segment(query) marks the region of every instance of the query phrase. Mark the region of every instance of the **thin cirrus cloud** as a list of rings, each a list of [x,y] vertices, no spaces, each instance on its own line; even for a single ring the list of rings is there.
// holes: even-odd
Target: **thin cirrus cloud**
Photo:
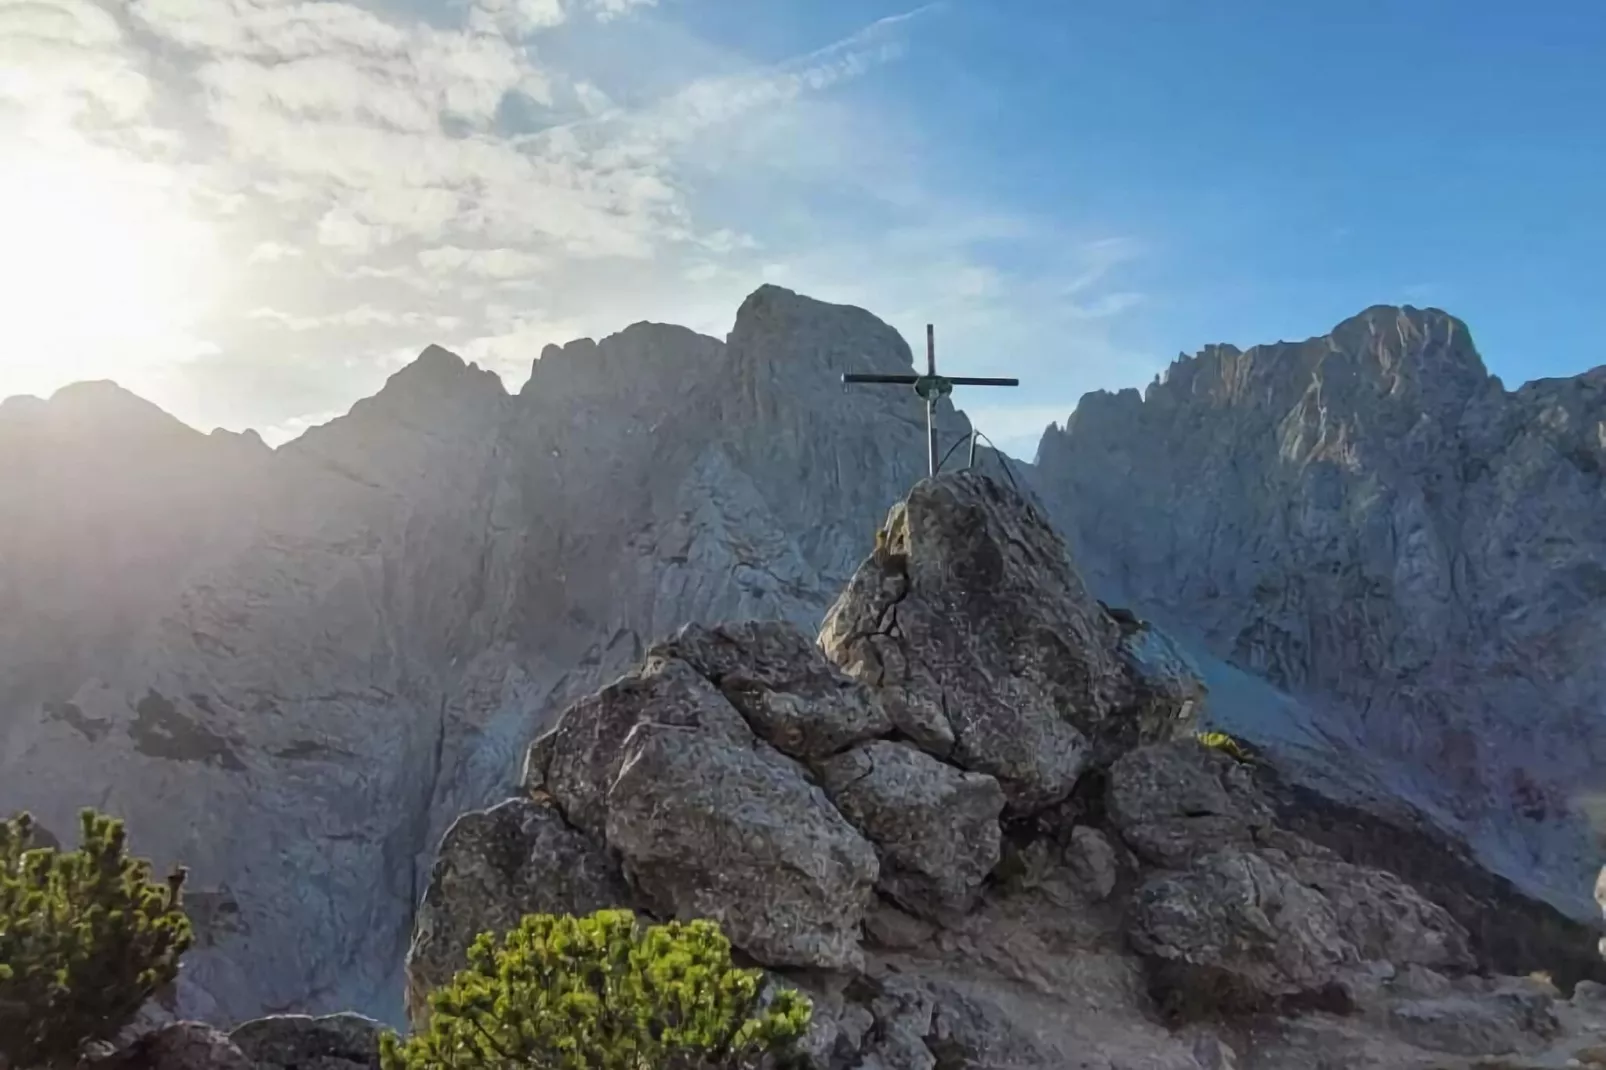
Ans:
[[[1101,339],[1102,325],[1142,300],[1129,289],[1109,293],[1110,276],[1138,255],[1128,241],[1061,241],[1039,224],[926,182],[916,159],[918,133],[897,136],[853,86],[902,61],[933,6],[882,19],[777,63],[755,65],[731,56],[649,99],[618,90],[606,68],[574,69],[549,60],[548,33],[623,35],[634,18],[669,19],[651,0],[431,0],[424,19],[418,0],[305,4],[271,0],[39,0],[0,7],[0,136],[44,153],[63,139],[81,139],[133,166],[166,168],[173,197],[214,234],[228,266],[222,294],[172,347],[186,355],[130,384],[197,425],[266,426],[281,435],[379,385],[398,352],[440,340],[518,382],[553,330],[600,335],[647,317],[722,333],[742,296],[766,279],[873,309],[909,333],[939,307],[955,353],[1016,345],[1032,304],[1109,361],[1127,360]],[[1030,280],[977,249],[1002,242],[1054,244],[1055,252]],[[812,213],[806,206],[829,196],[857,199],[853,224]]]

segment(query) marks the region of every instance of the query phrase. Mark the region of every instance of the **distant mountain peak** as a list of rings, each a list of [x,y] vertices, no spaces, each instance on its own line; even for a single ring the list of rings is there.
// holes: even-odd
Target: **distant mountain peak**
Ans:
[[[499,376],[473,362],[467,362],[457,354],[433,342],[421,351],[419,356],[391,376],[374,400],[394,400],[401,398],[425,404],[457,397],[506,396],[506,391]]]
[[[1348,341],[1365,337],[1372,337],[1395,342],[1403,349],[1430,343],[1454,348],[1457,352],[1474,357],[1481,372],[1482,363],[1473,346],[1470,331],[1462,320],[1438,308],[1419,308],[1412,306],[1374,305],[1336,325],[1329,334],[1331,339]]]
[[[62,387],[45,400],[31,396],[10,397],[0,404],[0,425],[34,426],[47,425],[83,436],[147,437],[153,435],[200,435],[191,428],[156,405],[110,380],[79,381]]]
[[[640,321],[599,340],[584,336],[561,345],[547,344],[532,365],[530,377],[519,392],[521,397],[543,399],[550,402],[560,399],[604,401],[642,393],[664,396],[683,391],[691,380],[703,380],[719,374],[724,345],[719,340],[678,325]]]
[[[758,287],[741,305],[728,338],[735,364],[755,370],[766,369],[769,373],[827,383],[837,380],[842,372],[907,373],[913,365],[910,347],[896,329],[861,307],[820,301],[770,283]]]

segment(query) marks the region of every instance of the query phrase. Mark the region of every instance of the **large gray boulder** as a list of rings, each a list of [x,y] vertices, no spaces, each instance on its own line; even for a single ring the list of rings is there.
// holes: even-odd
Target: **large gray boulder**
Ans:
[[[1194,709],[1172,688],[1175,704],[1155,700],[1160,691],[1137,673],[1122,652],[1122,628],[1084,588],[1058,535],[1030,500],[977,472],[921,481],[889,515],[873,555],[863,564],[826,618],[819,641],[831,659],[874,688],[901,732],[937,756],[999,780],[1012,811],[1031,812],[1065,799],[1091,762],[1110,759],[1137,744],[1168,738],[1188,725]]]
[[[235,1028],[229,1035],[230,1041],[260,1070],[379,1070],[380,1035],[385,1031],[380,1023],[360,1015],[346,1013],[326,1016],[278,1015],[247,1022]]]
[[[797,763],[757,739],[736,740],[719,733],[661,723],[639,724],[623,745],[619,774],[607,795],[606,843],[620,856],[626,875],[659,912],[685,918],[707,917],[719,921],[733,943],[766,965],[850,969],[860,965],[859,927],[879,871],[873,847],[846,821]]]
[[[858,964],[858,928],[880,869],[874,849],[811,780],[807,768],[760,738],[767,732],[799,754],[820,755],[889,727],[862,686],[835,671],[814,646],[788,624],[757,624],[717,629],[687,629],[649,651],[644,665],[564,711],[554,728],[531,745],[525,768],[525,788],[552,799],[567,821],[621,862],[624,874],[646,904],[665,916],[719,919],[736,945],[766,965],[840,969]]]
[[[1133,947],[1152,962],[1174,1005],[1181,1010],[1240,1011],[1270,1008],[1291,997],[1320,997],[1349,1002],[1341,988],[1371,962],[1465,971],[1474,966],[1465,931],[1445,912],[1390,875],[1328,859],[1295,858],[1278,849],[1256,850],[1230,845],[1193,861],[1185,871],[1162,870],[1146,880],[1132,898],[1127,925]]]
[[[1105,803],[1111,825],[1140,859],[1152,865],[1179,869],[1193,859],[1228,845],[1250,846],[1273,825],[1273,809],[1255,785],[1249,767],[1224,752],[1189,738],[1138,749],[1118,759],[1109,769]]]
[[[614,862],[598,844],[567,823],[552,804],[515,797],[485,811],[469,812],[455,821],[444,836],[418,911],[406,964],[407,1010],[415,1024],[428,1017],[427,995],[467,966],[466,950],[481,933],[500,935],[514,928],[528,914],[586,914],[603,909],[631,906],[632,897]]]
[[[723,694],[759,736],[783,752],[799,759],[821,759],[867,740],[887,735],[894,725],[874,693],[821,656],[818,646],[796,628],[779,621],[749,621],[709,627],[692,623],[649,650],[649,656],[681,659],[694,668]]]
[[[1257,786],[1248,763],[1192,739],[1142,747],[1114,762],[1107,775],[1105,809],[1110,825],[1152,872],[1134,894],[1127,925],[1132,946],[1149,959],[1175,1003],[1257,1009],[1291,997],[1324,996],[1347,1002],[1340,990],[1374,964],[1464,972],[1476,966],[1467,931],[1443,908],[1387,872],[1347,863],[1333,852],[1276,826],[1272,804]]]
[[[546,791],[557,803],[570,823],[593,838],[602,838],[607,817],[608,797],[626,759],[625,742],[642,723],[697,729],[744,746],[753,736],[746,722],[713,684],[682,660],[654,656],[639,668],[565,710],[549,733],[533,742],[525,767],[525,788]]]
[[[914,913],[938,919],[964,915],[974,904],[983,882],[999,861],[1001,845],[999,819],[1006,801],[997,780],[984,774],[965,772],[906,744],[876,740],[822,762],[817,768],[820,780],[830,798],[848,820],[874,843],[881,860],[878,888]]]

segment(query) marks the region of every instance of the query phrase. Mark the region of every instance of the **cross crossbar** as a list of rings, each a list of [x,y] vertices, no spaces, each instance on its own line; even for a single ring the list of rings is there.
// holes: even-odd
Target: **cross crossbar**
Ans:
[[[952,393],[953,386],[1019,386],[1019,380],[1015,378],[989,377],[947,377],[938,375],[936,370],[933,325],[927,324],[927,375],[897,374],[844,373],[841,380],[845,384],[909,385],[926,404],[929,474],[935,477],[938,467],[938,450],[935,421],[936,402]]]

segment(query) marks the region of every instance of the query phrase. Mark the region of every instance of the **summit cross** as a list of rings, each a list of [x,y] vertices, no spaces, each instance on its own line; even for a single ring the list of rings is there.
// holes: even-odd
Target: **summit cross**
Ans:
[[[889,384],[913,386],[916,394],[924,400],[926,409],[929,475],[936,476],[939,465],[935,414],[937,402],[951,393],[954,386],[1019,386],[1019,380],[1015,378],[969,377],[946,377],[938,375],[936,368],[933,324],[926,327],[927,351],[927,371],[925,375],[893,375],[846,373],[841,376],[843,384]]]

